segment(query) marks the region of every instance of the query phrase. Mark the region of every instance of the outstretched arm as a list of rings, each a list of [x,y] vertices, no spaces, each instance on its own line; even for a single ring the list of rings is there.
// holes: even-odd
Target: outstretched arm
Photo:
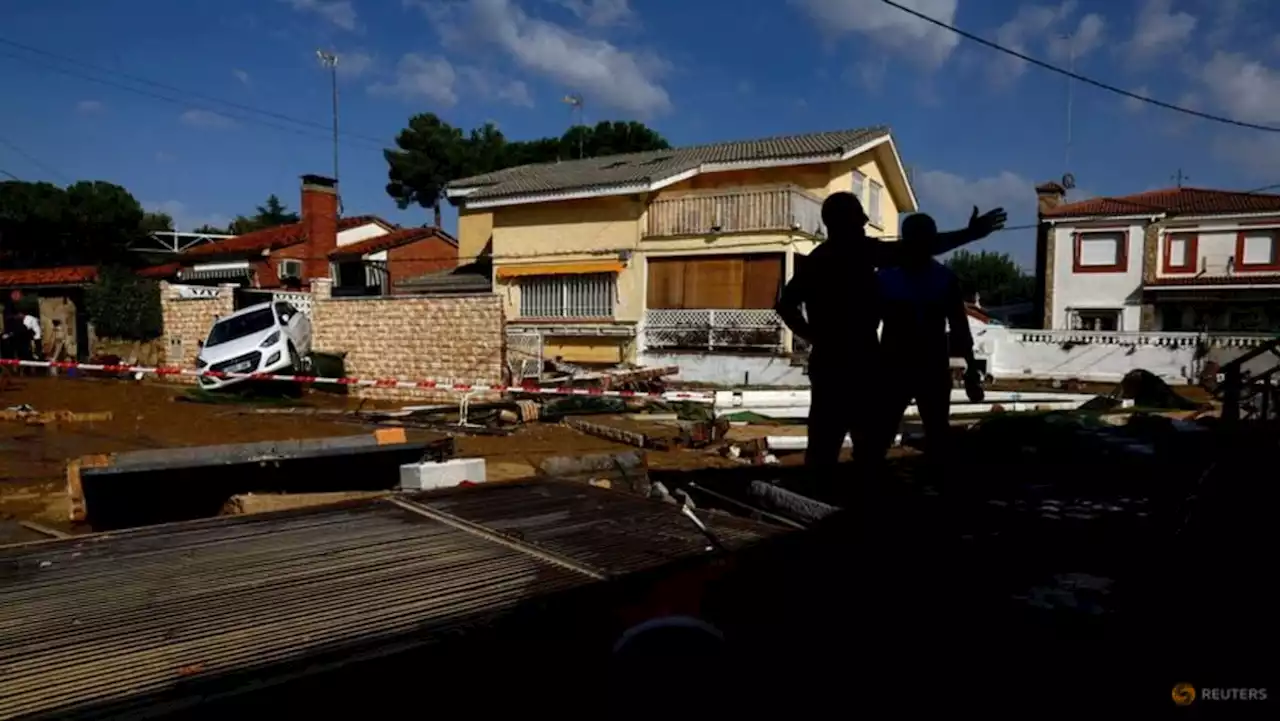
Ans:
[[[983,238],[1004,227],[1008,215],[1003,208],[998,208],[981,215],[975,205],[967,228],[938,234],[932,240],[931,254],[936,256],[950,251],[969,243]],[[870,250],[872,262],[876,267],[899,266],[905,261],[905,247],[899,242],[890,242],[869,240],[867,244]]]

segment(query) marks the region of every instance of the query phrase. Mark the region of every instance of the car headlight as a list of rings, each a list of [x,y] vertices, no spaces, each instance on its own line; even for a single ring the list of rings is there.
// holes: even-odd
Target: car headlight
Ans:
[[[275,331],[265,338],[260,345],[261,348],[267,348],[273,346],[278,343],[281,337],[281,331]]]

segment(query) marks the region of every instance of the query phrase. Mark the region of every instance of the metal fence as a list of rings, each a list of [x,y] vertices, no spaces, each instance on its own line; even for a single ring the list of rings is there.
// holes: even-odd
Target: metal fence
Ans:
[[[785,352],[784,325],[776,312],[770,309],[651,309],[646,312],[644,335],[645,347],[650,350],[752,351]]]
[[[543,335],[536,331],[515,331],[509,330],[506,334],[506,347],[507,365],[513,381],[518,381],[531,378],[538,378],[541,374],[543,362]]]
[[[310,316],[313,304],[313,299],[310,293],[298,291],[281,291],[246,289],[236,289],[235,294],[234,305],[237,310],[253,305],[268,302],[286,302]]]

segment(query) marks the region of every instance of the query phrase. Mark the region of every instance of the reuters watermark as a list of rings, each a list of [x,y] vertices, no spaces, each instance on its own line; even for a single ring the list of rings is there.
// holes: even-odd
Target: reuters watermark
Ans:
[[[1188,706],[1196,702],[1241,701],[1266,701],[1268,697],[1267,688],[1202,687],[1198,689],[1190,683],[1178,683],[1173,686],[1172,693],[1172,701],[1179,706]]]

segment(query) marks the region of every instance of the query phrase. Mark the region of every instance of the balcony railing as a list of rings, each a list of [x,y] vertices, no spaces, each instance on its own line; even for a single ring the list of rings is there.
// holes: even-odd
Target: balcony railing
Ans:
[[[825,231],[821,218],[821,199],[795,186],[774,188],[735,189],[700,193],[655,201],[648,209],[645,238],[751,232],[799,232],[824,237]]]
[[[785,352],[784,325],[774,310],[764,309],[722,310],[710,309],[651,309],[646,312],[644,335],[644,343],[647,350],[677,350],[715,352]]]

